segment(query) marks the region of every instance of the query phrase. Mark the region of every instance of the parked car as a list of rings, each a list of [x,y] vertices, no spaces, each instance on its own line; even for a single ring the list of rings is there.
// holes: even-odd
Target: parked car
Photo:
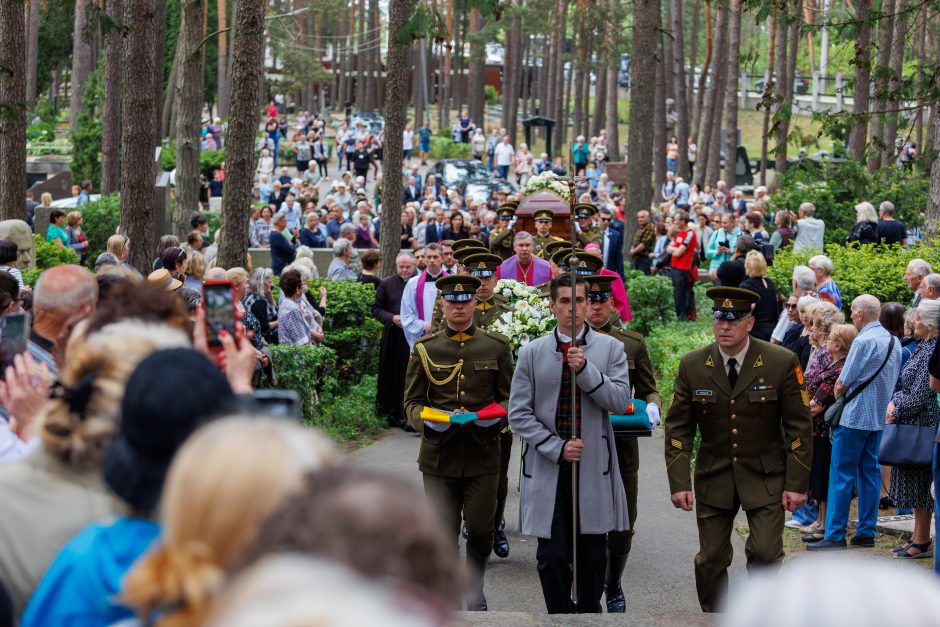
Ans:
[[[454,188],[463,181],[473,179],[491,179],[491,174],[482,162],[471,159],[443,159],[428,168],[425,174],[425,181],[428,175],[434,174],[437,180],[448,188]]]
[[[511,183],[498,178],[482,178],[480,179],[468,179],[460,182],[456,188],[466,202],[472,198],[479,204],[487,203],[494,192],[501,191],[511,194],[516,192],[516,187]]]
[[[810,82],[808,78],[801,76],[796,76],[794,79],[794,93],[800,95],[804,95],[810,92]],[[754,91],[761,94],[764,90],[765,82],[763,78],[760,78],[754,84]],[[774,74],[774,81],[777,79],[776,74]]]
[[[352,128],[360,121],[364,122],[371,135],[377,135],[384,127],[384,118],[379,112],[359,112],[353,114],[349,117],[348,124]]]

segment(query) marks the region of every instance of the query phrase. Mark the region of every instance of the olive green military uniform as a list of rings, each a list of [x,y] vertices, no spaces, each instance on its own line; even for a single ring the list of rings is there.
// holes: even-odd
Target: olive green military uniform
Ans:
[[[651,358],[643,334],[625,330],[609,322],[595,330],[613,337],[622,343],[628,360],[629,380],[634,388],[634,397],[661,407],[662,401],[656,387]],[[626,531],[608,533],[608,549],[613,553],[620,555],[628,555],[631,549],[637,515],[639,453],[637,438],[632,436],[615,436],[618,463],[627,498],[630,529]]]
[[[603,246],[603,233],[600,228],[592,224],[590,227],[581,229],[577,235],[578,242],[582,248],[586,247],[589,243],[594,243],[601,247]],[[597,212],[597,208],[588,203],[577,203],[574,208],[575,219],[592,218]]]
[[[564,242],[564,240],[556,236],[550,235],[543,237],[537,234],[533,234],[533,240],[535,244],[535,255],[543,259],[547,260],[551,257],[547,252],[546,247],[553,242]]]
[[[812,454],[812,425],[808,397],[799,363],[792,351],[751,337],[733,389],[717,342],[686,354],[681,360],[675,380],[673,400],[665,420],[665,458],[671,494],[693,490],[690,463],[696,431],[701,431],[701,441],[697,454],[694,487],[700,549],[694,560],[698,595],[703,611],[719,611],[728,584],[727,569],[732,559],[731,535],[737,509],[744,508],[750,530],[745,549],[748,567],[773,564],[783,559],[782,534],[784,519],[782,491],[805,493],[808,488]]]
[[[488,330],[495,320],[504,313],[513,311],[508,306],[508,299],[498,294],[494,294],[488,301],[479,301],[475,304],[473,325]],[[432,320],[432,331],[438,331],[442,329],[446,326],[443,316],[443,310],[438,306],[436,306]]]
[[[422,436],[418,462],[426,492],[441,508],[453,537],[458,538],[462,510],[468,526],[467,554],[475,569],[482,573],[493,544],[496,497],[500,464],[500,431],[509,423],[505,418],[487,427],[477,422],[462,425],[433,425],[447,428],[439,431],[424,423],[420,415],[425,406],[448,412],[477,411],[495,402],[507,408],[513,368],[508,339],[472,325],[462,332],[448,328],[417,340],[407,366],[404,401],[404,409],[410,423]],[[464,280],[480,281],[473,277],[458,277]]]
[[[514,254],[513,244],[514,232],[513,228],[505,228],[506,225],[501,222],[499,229],[490,233],[488,244],[490,252],[497,255],[504,261]],[[504,220],[513,218],[516,208],[514,203],[505,203],[497,208],[497,213],[498,217]]]

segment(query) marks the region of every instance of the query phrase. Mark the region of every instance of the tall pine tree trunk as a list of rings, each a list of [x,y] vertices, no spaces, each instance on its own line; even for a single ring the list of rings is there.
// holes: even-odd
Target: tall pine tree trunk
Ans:
[[[153,80],[156,65],[154,36],[155,0],[124,0],[124,23],[128,30],[123,43],[122,58],[123,84],[129,87],[123,92],[122,125],[121,228],[130,240],[130,264],[144,272],[151,267],[154,247],[154,148],[157,132],[153,122],[157,106],[154,99]],[[130,87],[139,84],[137,90]]]
[[[479,9],[474,7],[469,15],[470,60],[468,71],[469,116],[480,128],[485,128],[484,119],[485,97],[484,80],[485,46],[478,33],[482,26],[482,20]]]
[[[773,74],[775,66],[776,40],[776,22],[778,11],[776,4],[772,4],[768,29],[769,35],[767,77],[761,99],[761,106],[764,110],[761,143],[760,173],[759,178],[761,186],[767,184],[767,169],[769,157],[769,139],[771,108],[770,97],[773,91],[775,83]]]
[[[180,8],[181,20],[177,45],[180,55],[176,84],[170,87],[176,90],[177,113],[176,136],[176,201],[173,222],[175,233],[182,238],[186,234],[191,215],[198,207],[201,180],[199,164],[200,144],[200,124],[203,95],[204,49],[200,44],[205,35],[203,16],[205,9],[205,0],[182,0]]]
[[[224,29],[228,28],[227,13],[227,0],[217,0],[218,28],[221,32],[218,37],[217,90],[218,116],[226,119],[230,111],[230,87],[228,77],[229,58],[228,43],[228,33]]]
[[[102,128],[101,193],[106,195],[119,190],[120,182],[120,164],[119,160],[121,139],[121,108],[122,96],[121,65],[122,37],[119,28],[110,28],[105,35],[105,53],[103,81]],[[120,20],[123,13],[123,0],[106,0],[106,13]]]
[[[871,39],[872,29],[868,20],[873,0],[856,0],[856,9],[855,18],[859,25],[855,49],[854,65],[856,76],[854,95],[854,116],[849,145],[849,152],[853,159],[860,163],[864,163],[867,139],[868,117],[871,68]]]
[[[653,163],[654,201],[657,203],[662,201],[661,189],[665,180],[666,166],[664,151],[667,143],[666,98],[666,73],[664,53],[665,46],[663,40],[664,36],[660,34],[660,23],[657,23],[658,44],[655,63],[654,104],[653,139],[653,149],[652,153]]]
[[[720,88],[720,81],[723,70],[722,57],[725,46],[728,19],[727,0],[719,0],[714,31],[713,53],[715,57],[714,69],[707,92],[701,118],[702,122],[701,138],[698,144],[698,156],[695,168],[694,181],[702,188],[706,183],[713,184],[715,180],[706,177],[711,155],[712,136],[720,132],[714,123],[716,111],[722,102],[723,93]],[[718,170],[715,168],[712,173]]]
[[[721,29],[716,38],[716,57],[715,72],[712,78],[713,82],[714,98],[713,107],[711,111],[710,124],[712,128],[709,141],[707,145],[707,160],[704,165],[706,183],[713,184],[720,178],[721,140],[722,121],[729,67],[729,35],[730,11],[727,0],[721,4],[718,25]]]
[[[687,105],[689,113],[690,124],[689,131],[694,138],[695,134],[690,132],[694,129],[691,121],[694,116],[695,91],[693,86],[694,84],[695,70],[698,60],[698,45],[701,17],[701,2],[693,2],[693,11],[689,50],[689,62],[690,72],[687,83],[688,87],[687,92]]]
[[[226,174],[222,200],[222,237],[219,249],[218,262],[222,268],[243,267],[247,259],[249,209],[254,176],[254,148],[259,119],[258,93],[262,88],[265,0],[235,0],[237,8],[235,15],[232,46],[231,97],[230,118],[226,144]]]
[[[703,114],[708,75],[711,64],[714,44],[713,39],[713,19],[711,5],[706,3],[705,10],[705,54],[699,78],[695,100],[694,118],[691,133],[692,137],[698,141],[699,155],[705,150],[701,140],[701,122]],[[697,175],[694,180],[700,181]]]
[[[800,31],[802,15],[802,0],[792,0],[791,22],[789,28],[789,40],[786,67],[786,83],[780,87],[785,87],[786,99],[789,103],[793,103],[795,94],[795,83],[797,56],[799,51]],[[775,168],[779,174],[788,170],[788,145],[790,126],[793,114],[792,105],[787,114],[782,117],[775,158]]]
[[[778,6],[776,22],[776,35],[775,70],[777,77],[775,88],[779,101],[777,107],[777,118],[789,117],[789,113],[783,110],[789,109],[792,105],[791,101],[787,99],[787,85],[792,82],[792,78],[788,76],[787,37],[790,19],[788,0],[781,0]],[[783,125],[782,118],[774,121],[775,147],[774,151],[775,161],[775,171],[779,174],[783,173],[786,169],[787,164],[786,159],[787,126]]]
[[[357,17],[358,22],[356,38],[355,69],[355,98],[356,108],[361,111],[365,110],[365,60],[366,56],[365,45],[365,32],[366,28],[365,15],[366,9],[365,0],[358,0]]]
[[[556,154],[564,154],[563,146],[566,142],[567,112],[566,106],[567,88],[567,82],[564,71],[565,45],[565,35],[567,28],[567,19],[569,4],[569,0],[559,0],[558,5],[559,18],[556,34],[557,50],[554,56],[555,67],[554,72],[554,97],[550,100],[553,112],[550,116],[556,120],[555,131],[555,140],[553,144]]]
[[[886,111],[883,138],[882,164],[886,167],[895,164],[898,154],[898,148],[896,144],[899,121],[899,115],[898,110],[901,106],[900,91],[902,84],[905,40],[908,28],[907,10],[908,0],[896,0],[895,11],[896,15],[893,26],[892,43],[889,60],[890,73],[887,86]]]
[[[741,0],[731,0],[731,8],[729,34],[728,75],[726,79],[726,90],[725,101],[727,138],[726,149],[726,158],[724,179],[729,190],[736,185],[736,175],[738,110],[739,56],[740,52],[742,11]]]
[[[413,56],[415,70],[412,76],[414,106],[415,114],[415,129],[421,127],[425,118],[425,88],[427,77],[425,66],[426,50],[427,45],[425,39],[419,39],[417,42],[417,48],[416,52]]]
[[[169,137],[175,135],[176,129],[176,90],[172,88],[166,90],[163,100],[161,120],[161,137]],[[180,48],[177,46],[171,68],[168,85],[172,86],[176,84],[176,78],[180,61]]]
[[[0,220],[25,219],[24,198],[26,187],[26,29],[24,5],[19,1],[5,0],[0,3]]]
[[[689,120],[687,103],[686,76],[684,61],[685,57],[683,41],[683,0],[671,0],[671,35],[672,57],[673,62],[671,76],[673,81],[676,104],[677,118],[675,135],[679,146],[678,175],[687,180],[689,179],[688,153],[686,149],[689,130]]]
[[[255,136],[259,119],[258,93],[261,89],[263,75],[264,25],[265,0],[234,0],[237,4],[232,41],[232,72],[230,76],[232,87],[231,107],[225,145],[225,184],[222,188],[222,240],[219,246],[219,265],[224,268],[245,267],[248,253],[248,216],[255,171]]]
[[[576,40],[577,60],[573,61],[571,65],[574,72],[575,94],[573,113],[573,139],[584,133],[584,119],[586,102],[582,99],[586,77],[588,71],[587,62],[587,40],[586,31],[587,9],[585,0],[580,0],[577,13],[575,31]]]
[[[870,133],[870,146],[867,165],[869,172],[876,172],[881,166],[881,157],[883,149],[883,134],[885,122],[886,94],[888,86],[887,76],[890,71],[890,56],[893,33],[894,10],[895,0],[884,0],[882,6],[882,17],[879,23],[879,36],[875,92],[875,101],[873,106]]]
[[[925,217],[924,236],[929,239],[935,238],[940,230],[940,158],[933,158],[929,171],[930,181]],[[929,137],[929,143],[935,150],[940,144],[940,112],[935,106],[930,120]]]
[[[72,69],[70,79],[71,96],[69,114],[69,129],[76,129],[78,115],[83,108],[81,101],[88,77],[92,70],[92,46],[86,36],[87,16],[87,0],[76,0],[74,22],[72,56]],[[19,3],[19,7],[22,11],[23,5]]]
[[[512,13],[511,24],[511,30],[513,41],[512,48],[516,54],[513,60],[512,67],[509,104],[510,108],[506,128],[513,145],[517,145],[518,123],[519,97],[521,92],[523,71],[522,61],[523,45],[521,17],[518,10]]]
[[[630,102],[627,172],[627,200],[623,238],[624,246],[631,246],[637,227],[637,211],[649,209],[652,196],[651,190],[654,99],[654,90],[648,88],[655,82],[655,52],[659,35],[657,28],[660,18],[661,0],[636,0],[634,4],[634,21],[633,25]]]
[[[412,46],[410,38],[403,37],[402,31],[414,12],[415,0],[389,0],[388,44],[385,121],[386,125],[383,168],[385,172],[394,174],[384,177],[381,198],[380,241],[388,243],[381,247],[380,276],[385,277],[395,273],[395,259],[400,249],[400,213],[402,205],[403,191],[401,172],[403,155],[402,150],[407,100],[407,72],[409,52]]]
[[[600,62],[595,68],[596,79],[595,88],[595,99],[593,113],[590,128],[590,132],[593,137],[599,135],[601,129],[606,129],[605,117],[606,113],[607,89],[607,82],[604,75],[604,68],[615,66],[615,64],[609,49],[606,45],[602,45],[598,49]]]
[[[27,25],[26,54],[26,103],[30,108],[35,104],[37,95],[38,67],[38,43],[40,12],[40,0],[28,0],[29,8]]]
[[[610,161],[620,161],[619,113],[618,108],[619,95],[618,74],[620,59],[619,51],[620,13],[617,0],[609,0],[609,8],[611,17],[606,27],[607,45],[611,53],[611,58],[605,72],[607,85],[606,109],[606,132],[608,139],[608,157]],[[598,80],[602,80],[599,75]]]
[[[164,89],[164,62],[166,19],[166,0],[155,0],[154,5],[155,10],[153,24],[154,55],[153,86],[153,104],[151,122],[155,130],[153,137],[153,147],[159,147],[162,142],[162,138],[156,130],[161,128],[161,111],[158,104],[163,101]],[[172,89],[172,85],[167,88]]]

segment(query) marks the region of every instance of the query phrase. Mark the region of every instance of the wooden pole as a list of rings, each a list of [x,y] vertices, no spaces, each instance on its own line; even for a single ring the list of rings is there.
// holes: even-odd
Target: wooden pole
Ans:
[[[572,469],[572,600],[576,605],[578,601],[578,562],[577,545],[579,518],[579,462],[572,462]],[[576,193],[575,172],[572,145],[569,149],[570,174],[568,183],[569,189],[569,204],[571,231],[572,256],[577,247],[577,228],[575,216]],[[576,347],[579,330],[576,326],[577,320],[576,316],[577,308],[576,282],[577,276],[575,263],[569,261],[569,269],[571,280],[571,349]],[[571,389],[572,435],[573,441],[578,439],[578,425],[576,372],[570,368]]]

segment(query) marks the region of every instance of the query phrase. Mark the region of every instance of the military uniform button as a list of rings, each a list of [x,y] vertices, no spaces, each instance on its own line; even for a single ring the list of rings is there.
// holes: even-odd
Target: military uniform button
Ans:
[[[732,446],[734,449],[738,448],[738,444],[737,443],[733,443]]]
[[[733,463],[736,463],[738,461],[736,456],[732,458]]]
[[[466,378],[465,375],[461,374],[459,378],[461,379],[465,379]]]
[[[731,399],[730,402],[731,405],[734,405],[735,404],[735,400],[733,399]]]
[[[462,349],[465,345],[465,343],[461,342],[459,345]]]
[[[465,396],[466,392],[465,391],[461,391],[460,394],[461,396]]]
[[[738,431],[737,429],[732,429],[732,433],[733,435],[737,435]]]
[[[761,399],[762,402],[765,402],[766,401],[766,397],[764,396],[762,396]]]
[[[730,416],[731,420],[736,420],[736,414],[733,414]]]

